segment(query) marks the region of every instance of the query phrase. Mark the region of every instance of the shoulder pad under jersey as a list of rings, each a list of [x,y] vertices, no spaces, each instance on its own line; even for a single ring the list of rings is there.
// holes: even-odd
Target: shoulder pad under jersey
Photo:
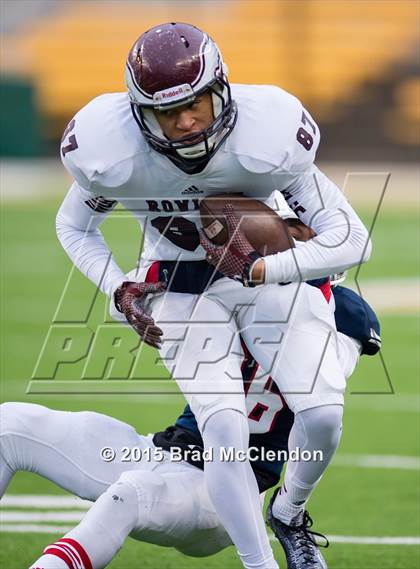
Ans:
[[[247,170],[258,173],[264,173],[280,169],[286,172],[294,173],[307,170],[314,161],[320,138],[319,128],[311,116],[304,108],[299,100],[289,93],[275,86],[265,85],[232,85],[232,95],[238,106],[238,119],[224,150],[237,155],[241,163]]]
[[[81,109],[70,122],[63,134],[60,150],[61,158],[65,167],[80,185],[87,190],[94,190],[97,185],[103,188],[115,188],[121,185],[130,177],[133,165],[132,157],[142,152],[148,152],[148,147],[133,117],[127,93],[112,93],[102,95],[94,99]]]

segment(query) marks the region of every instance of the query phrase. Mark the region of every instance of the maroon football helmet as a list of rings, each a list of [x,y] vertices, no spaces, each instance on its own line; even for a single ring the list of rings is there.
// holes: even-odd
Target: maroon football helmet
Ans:
[[[134,115],[146,139],[155,150],[166,155],[181,167],[187,168],[198,163],[207,163],[230,133],[236,121],[237,111],[236,105],[231,97],[230,87],[227,78],[227,70],[216,43],[205,33],[192,25],[181,23],[167,23],[155,27],[142,34],[133,46],[129,53],[126,66],[126,79]],[[163,133],[152,110],[162,110],[190,103],[205,90],[212,94],[214,120],[207,128],[193,136],[187,136],[170,140]]]

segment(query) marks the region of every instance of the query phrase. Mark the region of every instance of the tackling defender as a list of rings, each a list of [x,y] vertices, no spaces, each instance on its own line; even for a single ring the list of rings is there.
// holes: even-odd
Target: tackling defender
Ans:
[[[266,373],[270,374],[296,417],[288,443],[309,451],[321,449],[325,458],[323,464],[305,463],[286,468],[285,485],[272,507],[274,518],[281,521],[285,537],[284,546],[305,535],[304,506],[337,448],[340,437],[345,380],[337,359],[337,339],[332,311],[319,290],[302,282],[338,272],[367,260],[371,251],[368,232],[336,186],[312,164],[319,141],[319,128],[297,99],[275,86],[228,85],[226,68],[216,45],[206,34],[191,25],[171,23],[154,27],[139,38],[129,53],[126,76],[129,93],[106,94],[92,101],[75,116],[64,133],[61,151],[63,162],[75,180],[57,215],[57,235],[77,267],[115,301],[116,308],[146,343],[159,348],[160,353],[195,414],[205,448],[230,447],[246,450],[248,438],[245,403],[240,379],[241,349],[238,332]],[[259,259],[236,227],[229,245],[217,249],[198,234],[196,222],[199,199],[228,190],[269,202],[273,190],[279,190],[300,218],[316,231],[317,237],[299,248]],[[204,466],[207,489],[217,513],[232,540],[245,567],[273,569],[276,565],[260,511],[257,486],[249,463],[224,463],[217,460]],[[98,226],[118,202],[135,214],[143,229],[145,242],[139,269],[131,280],[119,269],[101,235]],[[310,553],[297,560],[297,567],[326,567],[321,555],[313,544]],[[162,276],[177,270],[184,276],[166,291]],[[209,274],[204,261],[206,256],[226,278]],[[229,211],[231,226],[235,227],[235,216]],[[263,282],[256,288],[241,286]]]

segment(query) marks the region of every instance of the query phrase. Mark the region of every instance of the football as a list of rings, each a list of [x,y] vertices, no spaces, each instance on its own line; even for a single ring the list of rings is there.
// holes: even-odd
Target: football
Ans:
[[[262,202],[245,196],[241,194],[223,194],[203,199],[200,204],[200,216],[204,231],[209,240],[218,245],[222,245],[228,240],[228,225],[223,210],[226,204],[231,204],[237,217],[240,221],[240,227],[250,243],[262,256],[284,251],[295,246],[286,224],[276,212]]]

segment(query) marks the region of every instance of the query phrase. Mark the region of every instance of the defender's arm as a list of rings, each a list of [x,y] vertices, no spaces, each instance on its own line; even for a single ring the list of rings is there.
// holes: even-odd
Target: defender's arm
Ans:
[[[368,260],[371,253],[371,244],[368,231],[336,185],[314,165],[306,172],[295,176],[292,182],[282,192],[288,203],[304,223],[314,229],[317,235],[298,248],[265,257],[254,270],[265,270],[265,283],[287,282],[313,279],[339,272]]]

